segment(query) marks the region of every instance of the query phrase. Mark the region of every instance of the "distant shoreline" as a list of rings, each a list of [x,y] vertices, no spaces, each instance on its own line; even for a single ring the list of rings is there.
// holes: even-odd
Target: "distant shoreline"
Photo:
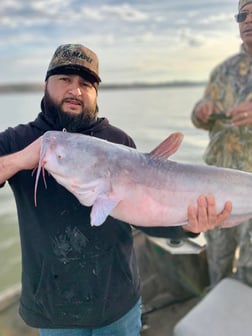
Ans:
[[[205,82],[177,81],[171,81],[173,82],[147,83],[126,83],[100,84],[100,89],[104,90],[127,89],[137,89],[160,88],[189,87],[202,86],[206,84]],[[5,83],[7,84],[0,84],[0,94],[7,93],[19,93],[40,92],[44,90],[44,84],[36,83],[15,83],[11,84]]]

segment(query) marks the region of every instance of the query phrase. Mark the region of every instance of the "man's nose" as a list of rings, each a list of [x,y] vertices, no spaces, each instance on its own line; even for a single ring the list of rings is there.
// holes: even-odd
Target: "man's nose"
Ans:
[[[74,96],[77,96],[78,97],[82,95],[81,88],[80,90],[79,86],[72,86],[69,88],[69,92]]]

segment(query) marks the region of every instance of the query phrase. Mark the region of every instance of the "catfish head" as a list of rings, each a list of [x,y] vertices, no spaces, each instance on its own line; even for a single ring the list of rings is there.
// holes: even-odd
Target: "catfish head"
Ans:
[[[36,178],[34,194],[35,205],[37,204],[36,197],[38,182],[41,171],[42,171],[44,182],[46,187],[45,176],[45,170],[54,177],[56,181],[67,189],[72,192],[79,186],[90,185],[93,179],[97,179],[101,173],[100,163],[103,159],[100,154],[99,148],[93,144],[92,137],[78,134],[76,133],[71,133],[56,131],[48,131],[42,136],[41,143],[40,158]]]

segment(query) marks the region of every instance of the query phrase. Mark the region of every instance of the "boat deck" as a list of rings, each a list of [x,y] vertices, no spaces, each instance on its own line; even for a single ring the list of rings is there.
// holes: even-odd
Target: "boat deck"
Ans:
[[[143,314],[143,326],[141,336],[173,336],[173,329],[176,323],[199,302],[199,298],[193,298],[183,302],[170,304],[168,306],[161,308],[149,313]]]
[[[190,240],[183,243],[175,242],[179,244],[173,248],[166,239],[148,237],[141,233],[137,232],[135,236],[135,243],[142,285],[143,311],[143,328],[141,336],[172,336],[175,324],[197,304],[205,294],[205,290],[209,285],[208,268],[204,242],[196,240],[191,242]]]

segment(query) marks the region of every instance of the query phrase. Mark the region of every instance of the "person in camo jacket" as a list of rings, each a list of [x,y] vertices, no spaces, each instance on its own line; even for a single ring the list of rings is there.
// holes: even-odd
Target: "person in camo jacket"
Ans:
[[[235,18],[239,26],[240,35],[242,43],[239,53],[232,56],[225,60],[212,71],[202,99],[197,102],[192,112],[191,118],[193,123],[197,128],[201,128],[209,132],[209,143],[204,155],[204,159],[206,164],[252,172],[252,1],[244,0],[240,0],[238,6],[238,13]],[[217,228],[205,234],[207,242],[207,253],[211,287],[215,286],[220,280],[231,275],[252,287],[252,221],[250,220],[238,226],[226,229]],[[235,254],[237,250],[240,254]]]

